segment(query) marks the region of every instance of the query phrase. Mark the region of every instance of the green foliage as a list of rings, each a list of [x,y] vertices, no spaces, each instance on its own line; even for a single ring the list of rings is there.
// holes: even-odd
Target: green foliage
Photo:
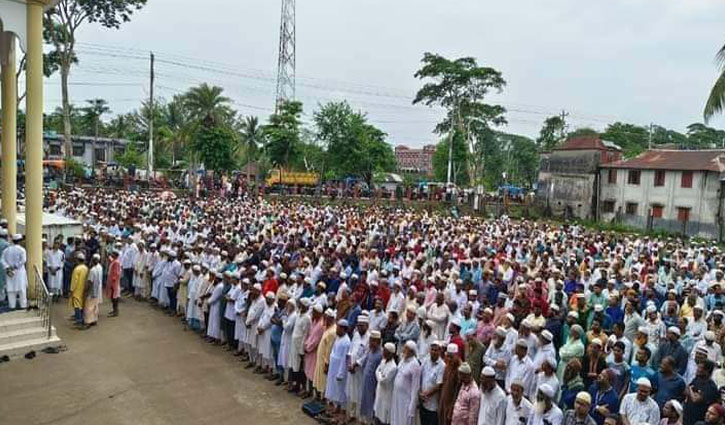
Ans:
[[[217,86],[211,86],[204,83],[199,86],[190,88],[184,96],[184,103],[192,120],[206,127],[212,127],[216,125],[229,125],[234,116],[234,112],[230,107],[231,99],[222,95],[223,89]]]
[[[271,161],[274,166],[288,167],[290,160],[298,153],[300,140],[300,117],[302,113],[302,103],[297,101],[285,101],[280,104],[276,113],[270,116],[269,120],[269,124],[264,127],[264,131],[266,142],[265,150]]]
[[[265,146],[265,135],[263,130],[259,123],[259,119],[254,116],[248,116],[243,119],[241,123],[240,134],[242,148],[241,150],[243,160],[239,162],[255,161],[259,155],[260,149]]]
[[[689,146],[703,149],[718,148],[722,147],[725,142],[725,131],[712,128],[700,123],[692,123],[687,128],[687,137]]]
[[[81,163],[72,158],[66,158],[65,161],[65,166],[67,174],[76,178],[81,178],[85,177],[85,169]]]
[[[599,136],[600,134],[599,132],[591,128],[586,127],[582,127],[575,130],[567,134],[567,139],[570,139],[578,137],[595,136]]]
[[[715,115],[722,112],[725,105],[725,45],[716,53],[716,60],[720,73],[711,90],[705,105],[703,113],[705,123],[708,123],[711,118]]]
[[[137,168],[141,168],[145,165],[146,161],[146,157],[143,153],[139,151],[134,143],[129,143],[124,151],[121,155],[116,155],[115,159],[118,164],[123,167],[127,169],[132,166],[134,166]]]
[[[605,131],[600,135],[603,139],[613,142],[621,148],[625,157],[629,158],[637,155],[647,149],[649,141],[649,130],[644,127],[632,124],[618,122],[609,125]]]
[[[331,102],[321,107],[319,111],[314,114],[314,119],[318,139],[326,145],[326,170],[330,171],[333,176],[341,178],[351,175],[360,176],[369,183],[376,172],[392,171],[395,166],[395,158],[392,148],[385,141],[386,134],[367,122],[367,118],[363,113],[353,111],[349,104],[344,102]]]
[[[233,152],[237,141],[234,133],[229,128],[223,127],[202,127],[190,144],[191,149],[197,154],[200,161],[205,165],[206,169],[217,171],[229,171],[233,169],[235,165],[233,156]]]
[[[454,133],[454,136],[447,136],[439,141],[432,159],[432,163],[436,181],[447,182],[447,172],[449,153],[449,142],[451,137],[453,137],[453,148],[452,181],[459,185],[467,185],[469,181],[466,170],[468,158],[468,152],[464,140],[458,133]]]
[[[562,116],[557,115],[546,118],[540,131],[539,136],[536,140],[536,144],[542,152],[549,152],[560,143],[563,141],[566,127],[566,123]]]

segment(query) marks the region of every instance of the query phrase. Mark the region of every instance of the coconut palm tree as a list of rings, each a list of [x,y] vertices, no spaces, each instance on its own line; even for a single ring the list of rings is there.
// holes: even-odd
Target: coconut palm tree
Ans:
[[[240,134],[246,161],[252,161],[257,160],[259,148],[264,147],[264,133],[262,128],[259,124],[258,117],[253,116],[249,116],[244,118],[241,124]]]
[[[720,74],[714,84],[711,90],[704,109],[703,115],[706,123],[715,115],[723,111],[725,104],[725,44],[718,52],[716,56],[716,61],[717,65],[720,70]]]
[[[222,95],[223,89],[217,86],[212,86],[204,83],[199,86],[190,88],[184,96],[184,103],[189,112],[191,119],[206,127],[210,127],[228,121],[234,114],[230,107],[231,99]]]
[[[162,114],[162,127],[160,133],[162,141],[170,146],[172,165],[175,164],[178,158],[183,155],[189,140],[191,123],[189,117],[189,110],[186,105],[186,101],[184,97],[176,95],[164,108]]]

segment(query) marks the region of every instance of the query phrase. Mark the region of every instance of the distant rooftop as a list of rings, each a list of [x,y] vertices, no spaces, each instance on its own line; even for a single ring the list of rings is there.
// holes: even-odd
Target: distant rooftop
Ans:
[[[725,150],[663,150],[659,149],[646,151],[631,159],[617,161],[601,166],[608,168],[643,169],[672,170],[725,172]]]
[[[599,136],[595,135],[589,136],[581,136],[572,138],[568,140],[561,145],[554,148],[553,150],[614,150],[621,151],[621,147],[610,141],[602,140]]]

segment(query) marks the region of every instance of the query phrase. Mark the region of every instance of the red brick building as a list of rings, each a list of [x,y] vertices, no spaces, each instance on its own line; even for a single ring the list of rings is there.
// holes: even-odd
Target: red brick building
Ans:
[[[418,173],[432,176],[433,172],[432,159],[436,149],[436,145],[426,145],[419,149],[410,148],[403,145],[395,146],[395,153],[398,171],[402,173]]]

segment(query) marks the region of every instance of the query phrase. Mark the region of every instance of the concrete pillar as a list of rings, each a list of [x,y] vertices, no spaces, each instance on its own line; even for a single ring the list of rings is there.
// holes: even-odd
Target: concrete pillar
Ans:
[[[34,299],[36,290],[35,267],[42,271],[42,244],[43,190],[42,186],[43,174],[43,52],[43,15],[45,3],[38,1],[32,0],[27,2],[27,42],[26,103],[27,107],[26,128],[26,201],[25,205],[26,223],[25,222],[28,278],[29,279],[28,298]]]
[[[2,98],[2,207],[2,215],[8,222],[8,229],[10,233],[16,233],[17,197],[17,110],[17,86],[15,54],[15,36],[9,33],[0,36],[0,41],[3,45],[1,50],[8,53],[0,71]]]

